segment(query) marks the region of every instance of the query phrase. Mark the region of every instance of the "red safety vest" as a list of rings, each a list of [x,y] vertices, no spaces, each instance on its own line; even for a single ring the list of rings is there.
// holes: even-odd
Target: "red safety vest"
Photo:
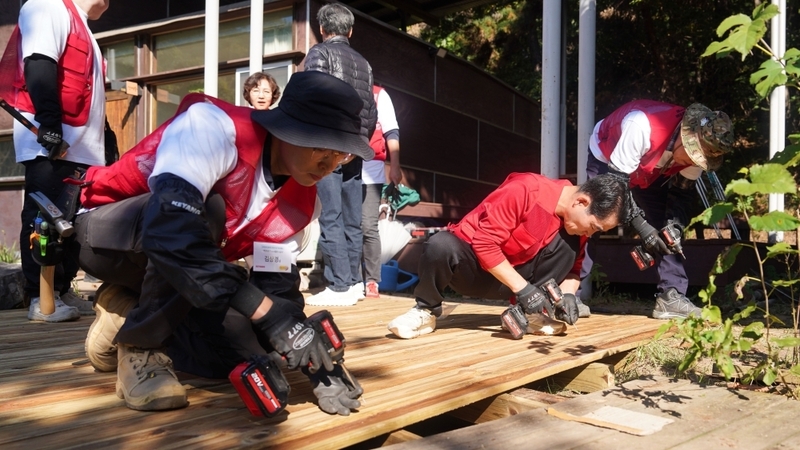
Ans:
[[[70,16],[70,30],[64,51],[57,65],[63,123],[72,126],[82,126],[86,124],[92,106],[91,102],[93,87],[94,54],[92,40],[89,30],[85,27],[72,0],[62,0]],[[0,63],[0,80],[14,80],[10,83],[0,83],[0,96],[20,111],[36,113],[24,80],[24,65],[20,62],[21,36],[18,24],[12,33]]]
[[[637,169],[630,176],[630,185],[646,188],[661,175],[671,175],[689,166],[674,165],[662,173],[660,169],[656,169],[656,165],[665,151],[672,135],[681,122],[685,111],[683,107],[650,100],[636,100],[625,104],[616,110],[603,120],[598,131],[598,143],[601,151],[606,158],[610,160],[611,155],[620,138],[622,130],[621,125],[625,116],[632,111],[636,110],[641,111],[646,115],[651,127],[650,142],[650,149],[642,158]]]
[[[266,130],[251,119],[252,109],[235,106],[218,99],[201,94],[189,94],[182,101],[175,116],[162,125],[125,154],[121,159],[108,167],[92,166],[87,170],[86,181],[92,183],[81,193],[82,206],[89,208],[114,202],[149,192],[148,179],[155,165],[156,153],[164,131],[174,118],[195,103],[207,101],[222,109],[233,121],[236,129],[237,164],[232,171],[213,186],[212,190],[222,196],[226,205],[226,219],[222,251],[228,261],[233,261],[251,254],[253,242],[283,242],[307,226],[312,218],[316,200],[316,186],[304,187],[291,178],[277,191],[260,215],[240,230],[233,232],[244,219],[253,189],[257,164],[260,164],[263,145],[268,136]]]
[[[372,160],[385,161],[387,157],[387,152],[385,139],[383,134],[383,130],[379,119],[376,123],[375,131],[372,136],[369,144],[376,154]],[[373,86],[373,92],[374,100],[377,106],[379,93],[384,89],[379,86]]]

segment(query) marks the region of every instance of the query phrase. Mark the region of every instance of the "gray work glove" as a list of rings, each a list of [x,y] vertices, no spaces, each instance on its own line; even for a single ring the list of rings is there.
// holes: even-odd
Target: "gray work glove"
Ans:
[[[555,313],[554,308],[547,294],[542,290],[540,288],[528,283],[523,289],[515,293],[517,300],[517,304],[521,306],[525,314],[541,313],[553,318]]]
[[[564,293],[560,300],[555,303],[556,311],[556,319],[561,320],[570,325],[576,323],[579,317],[578,302],[576,296],[570,293]]]
[[[361,405],[358,399],[363,393],[363,390],[357,382],[353,383],[350,380],[344,373],[343,367],[337,364],[331,370],[323,369],[311,374],[306,368],[302,370],[309,378],[312,384],[313,392],[317,398],[320,409],[329,414],[336,414],[346,416],[350,414],[351,410],[357,410]]]
[[[642,240],[645,248],[650,254],[660,254],[665,255],[672,254],[668,247],[659,236],[657,230],[651,225],[640,215],[637,215],[631,222],[631,226],[635,230]]]
[[[273,299],[273,305],[265,316],[253,322],[254,328],[268,338],[270,345],[279,353],[286,358],[288,369],[307,368],[311,373],[318,371],[323,366],[328,370],[333,370],[333,362],[319,334],[309,325],[299,321],[284,309],[282,304]]]
[[[40,144],[48,151],[48,159],[55,160],[62,156],[65,152],[63,148],[64,145],[62,129],[60,125],[51,127],[42,125],[38,128],[37,141]]]

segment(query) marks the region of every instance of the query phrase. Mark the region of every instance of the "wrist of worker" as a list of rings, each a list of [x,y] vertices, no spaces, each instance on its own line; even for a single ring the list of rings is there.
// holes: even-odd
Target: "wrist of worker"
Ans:
[[[234,293],[229,302],[230,307],[247,317],[253,320],[260,318],[272,307],[272,301],[257,287],[249,282],[245,282],[240,285],[238,290]]]
[[[258,315],[261,311],[257,309],[255,314],[251,317],[254,327],[263,331],[270,337],[273,333],[286,327],[287,323],[295,321],[291,314],[286,311],[279,303],[276,303],[268,299],[265,299],[270,305],[268,309],[259,317]]]

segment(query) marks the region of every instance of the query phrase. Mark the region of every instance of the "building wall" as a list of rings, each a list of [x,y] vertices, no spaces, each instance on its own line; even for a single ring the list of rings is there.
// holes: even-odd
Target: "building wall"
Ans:
[[[386,88],[392,98],[400,124],[401,162],[409,186],[419,191],[422,201],[440,203],[464,212],[474,207],[513,171],[539,172],[540,166],[540,105],[469,63],[451,55],[437,56],[435,47],[356,11],[356,21],[350,44],[371,63],[376,83]],[[318,25],[314,18],[318,5],[312,11],[312,30],[318,34]]]
[[[540,149],[540,105],[467,62],[450,55],[438,56],[435,47],[356,11],[356,21],[351,43],[372,65],[376,83],[384,86],[392,97],[401,130],[401,161],[407,184],[418,191],[423,201],[441,204],[438,214],[442,219],[455,220],[477,204],[513,171],[539,171]],[[153,21],[162,21],[161,30],[202,25],[202,16],[186,21],[176,20],[175,14],[202,13],[205,2],[185,0],[140,0],[134,4],[114,0],[101,20],[91,23],[92,30],[98,34],[101,45],[115,42],[114,30],[126,29],[127,38],[148,33],[125,27],[145,27]],[[312,1],[309,13],[311,25],[306,27],[306,1],[282,1],[265,2],[265,11],[287,5],[293,6],[293,52],[289,56],[296,70],[301,70],[306,49],[321,40],[315,15],[322,3]],[[146,75],[146,67],[140,67],[134,80],[145,90],[141,99],[131,103],[127,127],[135,126],[134,139],[141,139],[145,134],[155,95],[147,92],[148,83],[164,82]],[[0,10],[0,49],[4,47],[20,9],[12,5]],[[241,16],[248,16],[249,2],[221,1],[222,9]],[[9,116],[0,113],[0,141],[11,128]],[[249,66],[247,61],[220,62],[221,70]],[[190,75],[197,77],[203,70],[199,66]],[[148,45],[144,41],[139,51],[148,52]],[[112,127],[119,130],[122,124],[112,123]]]

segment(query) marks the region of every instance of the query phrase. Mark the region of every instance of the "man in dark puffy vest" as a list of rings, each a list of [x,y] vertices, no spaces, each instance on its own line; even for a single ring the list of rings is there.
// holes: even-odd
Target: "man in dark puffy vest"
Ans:
[[[328,284],[325,290],[307,299],[307,304],[318,306],[353,306],[365,295],[361,272],[362,232],[361,228],[362,204],[362,160],[354,157],[354,160],[339,167],[318,183],[318,194],[324,206],[319,221],[321,234],[319,242],[324,264],[324,276]],[[317,16],[323,41],[311,48],[304,62],[304,70],[325,72],[349,83],[358,93],[364,104],[361,114],[361,132],[365,142],[369,142],[375,128],[377,111],[372,92],[373,82],[372,69],[368,62],[350,46],[348,38],[352,35],[354,16],[347,8],[340,4],[327,4],[320,9]]]

